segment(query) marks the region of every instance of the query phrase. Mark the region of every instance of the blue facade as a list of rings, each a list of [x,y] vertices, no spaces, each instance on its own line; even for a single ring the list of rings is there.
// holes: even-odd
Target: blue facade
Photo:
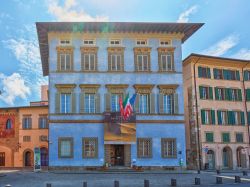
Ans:
[[[56,96],[57,90],[55,84],[77,84],[73,91],[77,94],[76,103],[81,103],[79,95],[81,93],[80,84],[100,84],[98,91],[100,95],[100,109],[101,113],[105,111],[105,99],[104,94],[108,91],[105,85],[110,84],[128,84],[127,92],[131,95],[136,92],[133,85],[138,84],[151,84],[155,85],[151,92],[154,94],[159,94],[159,90],[156,85],[161,85],[173,84],[178,85],[176,92],[178,95],[179,115],[159,115],[158,97],[155,98],[155,106],[156,114],[144,115],[137,114],[137,120],[152,121],[183,121],[183,123],[173,123],[169,122],[165,124],[157,122],[145,123],[136,123],[136,137],[141,138],[145,137],[152,138],[152,158],[137,158],[137,146],[135,141],[131,146],[131,162],[134,161],[139,166],[178,166],[181,158],[184,163],[184,167],[186,162],[185,147],[184,105],[183,92],[182,63],[181,39],[173,38],[171,47],[175,47],[174,56],[175,72],[165,73],[158,72],[158,56],[159,38],[148,38],[148,47],[151,47],[151,73],[134,73],[134,56],[135,38],[122,38],[122,46],[125,47],[124,54],[124,66],[125,72],[121,73],[107,73],[108,67],[108,56],[107,47],[109,47],[109,39],[96,36],[96,45],[98,48],[98,72],[94,73],[85,73],[81,72],[81,53],[80,48],[82,45],[82,38],[72,37],[72,44],[74,48],[74,72],[57,73],[57,52],[56,48],[59,44],[60,35],[57,37],[51,38],[49,42],[49,100],[50,104],[49,106],[50,120],[59,122],[50,124],[49,129],[49,162],[50,166],[101,166],[105,163],[104,138],[104,128],[103,123],[73,123],[63,122],[63,120],[103,120],[103,115],[99,114],[92,115],[80,114],[80,105],[76,104],[76,113],[68,115],[59,115],[55,114]],[[82,158],[82,137],[98,137],[98,157],[93,159],[86,159]],[[58,137],[73,137],[74,146],[73,151],[73,158],[58,158]],[[176,138],[177,154],[177,158],[161,158],[161,138]]]

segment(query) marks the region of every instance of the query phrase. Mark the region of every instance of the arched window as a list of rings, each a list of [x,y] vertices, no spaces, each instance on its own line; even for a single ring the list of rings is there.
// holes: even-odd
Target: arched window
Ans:
[[[6,129],[11,129],[12,128],[12,124],[11,119],[8,119],[6,123]]]

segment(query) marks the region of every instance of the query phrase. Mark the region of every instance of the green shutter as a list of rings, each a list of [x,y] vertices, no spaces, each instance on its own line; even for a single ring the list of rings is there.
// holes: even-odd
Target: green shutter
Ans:
[[[203,87],[201,86],[199,86],[200,99],[204,99],[202,93],[202,91]]]
[[[205,110],[201,110],[201,120],[202,124],[205,124]]]
[[[209,98],[212,99],[213,99],[213,88],[211,87],[209,87]]]
[[[211,78],[211,75],[210,68],[207,68],[207,78]]]
[[[250,89],[246,89],[246,100],[249,101],[250,101]]]
[[[228,111],[227,114],[228,120],[228,124],[231,125],[233,124],[233,118],[232,120],[233,116],[233,112],[232,111]]]
[[[218,89],[219,88],[215,87],[215,99],[218,100],[219,100],[219,96]]]
[[[244,71],[244,80],[247,81],[248,81],[248,71]]]
[[[213,139],[213,133],[206,133],[206,142],[213,142],[214,137]]]
[[[202,67],[198,67],[198,77],[202,77]]]
[[[226,93],[226,100],[232,101],[232,89],[231,88],[227,88],[225,89]]]
[[[240,75],[239,71],[236,71],[236,80],[240,80]]]
[[[245,125],[245,117],[244,112],[240,112],[241,124],[241,125]]]
[[[223,140],[223,142],[230,142],[230,137],[229,133],[224,133],[222,134]]]
[[[211,110],[211,115],[212,123],[214,126],[215,122],[215,111],[213,110]]]
[[[217,79],[218,71],[219,70],[215,68],[213,69],[214,75],[214,79]]]
[[[238,95],[238,99],[237,97],[238,101],[242,101],[242,94],[241,89],[237,89]]]
[[[232,125],[235,125],[236,124],[235,117],[235,111],[231,111],[232,115],[231,113],[232,123]]]
[[[250,112],[247,112],[247,117],[248,125],[250,125]]]
[[[221,115],[221,111],[219,110],[217,110],[217,116],[218,124],[221,125],[222,123]]]
[[[223,78],[224,80],[228,80],[228,71],[223,69]]]

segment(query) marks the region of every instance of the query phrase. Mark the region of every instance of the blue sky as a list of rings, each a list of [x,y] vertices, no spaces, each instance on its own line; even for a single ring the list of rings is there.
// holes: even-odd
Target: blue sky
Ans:
[[[234,58],[250,59],[250,27],[248,21],[250,14],[250,0],[219,0],[215,1],[211,0],[145,0],[2,0],[0,10],[0,89],[3,93],[0,96],[0,107],[13,106],[28,105],[30,101],[36,101],[40,100],[40,84],[47,84],[47,77],[42,76],[40,57],[35,26],[35,22],[44,21],[127,21],[160,22],[201,22],[206,24],[188,40],[183,44],[183,59],[191,53],[197,53]]]

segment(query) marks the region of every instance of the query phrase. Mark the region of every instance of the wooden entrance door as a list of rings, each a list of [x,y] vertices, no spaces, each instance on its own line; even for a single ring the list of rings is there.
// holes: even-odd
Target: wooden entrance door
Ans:
[[[5,153],[4,152],[0,152],[0,166],[5,166]]]
[[[114,165],[117,166],[124,166],[124,145],[113,145],[114,147]]]

